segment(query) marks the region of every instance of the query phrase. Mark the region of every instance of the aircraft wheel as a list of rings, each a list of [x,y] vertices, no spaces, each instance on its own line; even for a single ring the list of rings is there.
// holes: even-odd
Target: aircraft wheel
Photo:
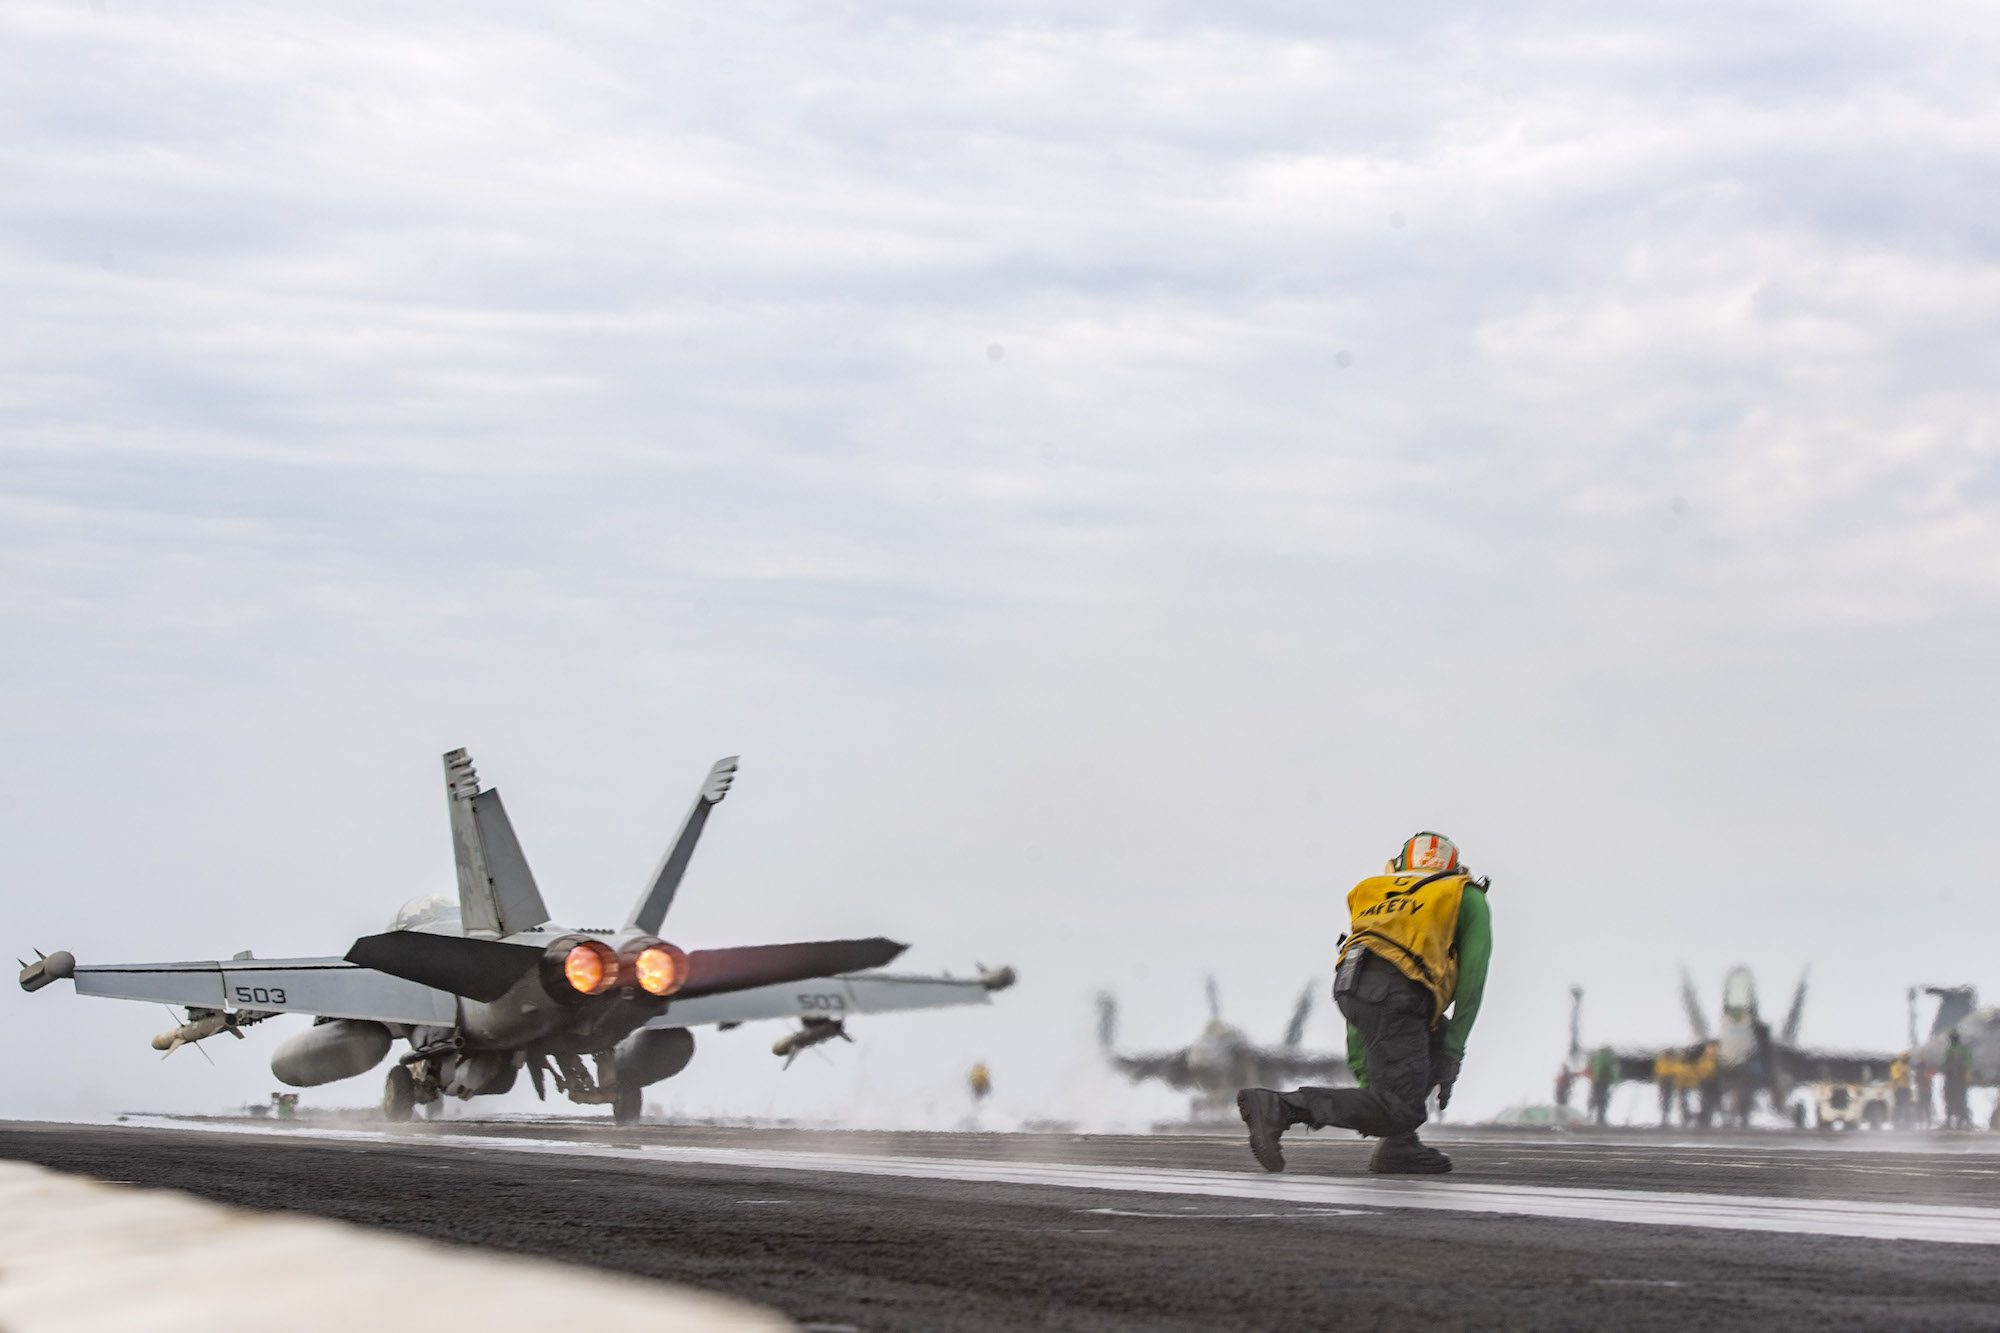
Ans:
[[[623,1125],[637,1122],[640,1118],[643,1107],[643,1088],[638,1086],[620,1089],[613,1104],[614,1123]]]
[[[411,1120],[415,1103],[414,1079],[408,1066],[398,1063],[391,1068],[386,1078],[382,1104],[383,1113],[386,1119],[393,1122],[405,1122]]]

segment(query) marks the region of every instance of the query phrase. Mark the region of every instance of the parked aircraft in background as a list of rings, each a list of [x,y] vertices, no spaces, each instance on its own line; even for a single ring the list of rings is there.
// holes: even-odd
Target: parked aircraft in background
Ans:
[[[735,757],[714,764],[674,841],[621,928],[578,929],[553,923],[496,790],[482,790],[464,749],[443,756],[459,893],[406,904],[386,933],[358,938],[343,956],[265,960],[244,952],[224,961],[82,966],[66,951],[23,965],[19,983],[29,992],[70,977],[78,993],[185,1006],[187,1022],[153,1040],[165,1052],[288,1013],[310,1014],[315,1025],[280,1044],[272,1059],[273,1074],[291,1087],[315,1086],[360,1075],[381,1063],[398,1039],[410,1047],[387,1071],[383,1105],[390,1119],[408,1119],[415,1106],[506,1092],[525,1068],[539,1097],[548,1083],[579,1104],[610,1104],[619,1123],[638,1118],[644,1087],[682,1071],[694,1054],[691,1026],[793,1016],[806,1020],[796,1038],[828,1039],[851,1014],[979,1003],[1014,979],[1006,968],[973,979],[891,976],[867,971],[893,961],[906,946],[882,937],[685,951],[659,935],[711,810],[726,796],[737,769]]]
[[[1963,1045],[1971,1051],[1970,1084],[1981,1086],[2000,1085],[2000,1007],[1977,1008],[1977,988],[1964,985],[1914,987],[1909,991],[1913,1063],[1932,1072],[1943,1070],[1950,1033],[1956,1030]],[[1926,1038],[1920,1043],[1915,1040],[1917,996],[1921,993],[1935,997],[1939,1003]],[[1996,1120],[2000,1120],[2000,1108],[1996,1108]]]
[[[1885,1079],[1896,1053],[1802,1047],[1798,1038],[1808,991],[1808,976],[1801,975],[1781,1029],[1775,1035],[1761,1014],[1754,976],[1748,967],[1738,965],[1726,973],[1719,1022],[1711,1029],[1690,978],[1683,972],[1681,997],[1694,1041],[1685,1046],[1582,1048],[1573,1009],[1570,1061],[1566,1067],[1575,1076],[1589,1076],[1600,1055],[1609,1059],[1613,1082],[1657,1083],[1666,1069],[1701,1069],[1698,1117],[1706,1125],[1722,1114],[1730,1124],[1746,1124],[1760,1095],[1774,1112],[1800,1118],[1803,1109],[1790,1106],[1793,1089],[1802,1083],[1830,1081],[1868,1083]],[[1572,990],[1573,998],[1580,1002],[1581,990]]]
[[[1310,983],[1300,996],[1281,1043],[1273,1048],[1253,1043],[1242,1030],[1222,1020],[1215,980],[1206,980],[1210,1019],[1196,1040],[1183,1048],[1150,1054],[1122,1055],[1116,1052],[1117,1001],[1107,992],[1099,994],[1099,1045],[1109,1063],[1133,1081],[1153,1079],[1192,1093],[1191,1118],[1198,1120],[1234,1118],[1234,1095],[1245,1086],[1288,1087],[1303,1083],[1337,1085],[1353,1083],[1346,1054],[1314,1053],[1299,1049],[1315,990]]]

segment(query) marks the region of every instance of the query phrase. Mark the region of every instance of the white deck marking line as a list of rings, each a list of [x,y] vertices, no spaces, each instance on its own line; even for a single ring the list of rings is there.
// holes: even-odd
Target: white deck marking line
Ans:
[[[1220,1212],[1148,1211],[1132,1209],[1093,1208],[1074,1210],[1080,1215],[1091,1215],[1171,1220],[1217,1220],[1284,1219],[1360,1216],[1372,1215],[1368,1210],[1333,1208],[1317,1208],[1284,1212],[1254,1212],[1242,1213]]]
[[[150,1128],[561,1155],[738,1168],[1253,1200],[1270,1203],[1389,1208],[1853,1238],[2000,1245],[2000,1208],[1986,1207],[1492,1184],[1437,1178],[1328,1177],[1179,1169],[662,1145],[623,1145],[463,1134],[414,1134],[318,1128],[199,1125],[134,1117],[129,1124]]]

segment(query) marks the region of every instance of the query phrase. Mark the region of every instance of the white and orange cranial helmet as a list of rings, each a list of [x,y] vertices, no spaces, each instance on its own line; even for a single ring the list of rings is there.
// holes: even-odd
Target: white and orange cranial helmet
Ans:
[[[1416,834],[1406,841],[1396,857],[1387,864],[1392,873],[1412,872],[1451,872],[1459,869],[1459,853],[1457,847],[1449,838],[1435,832],[1425,831]]]

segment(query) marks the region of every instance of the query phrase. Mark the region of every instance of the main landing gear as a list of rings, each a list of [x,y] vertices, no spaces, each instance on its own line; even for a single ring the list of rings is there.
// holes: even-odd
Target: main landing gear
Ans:
[[[415,1105],[415,1090],[414,1079],[409,1066],[398,1062],[390,1068],[386,1079],[382,1104],[385,1119],[394,1122],[406,1122],[412,1119]]]

